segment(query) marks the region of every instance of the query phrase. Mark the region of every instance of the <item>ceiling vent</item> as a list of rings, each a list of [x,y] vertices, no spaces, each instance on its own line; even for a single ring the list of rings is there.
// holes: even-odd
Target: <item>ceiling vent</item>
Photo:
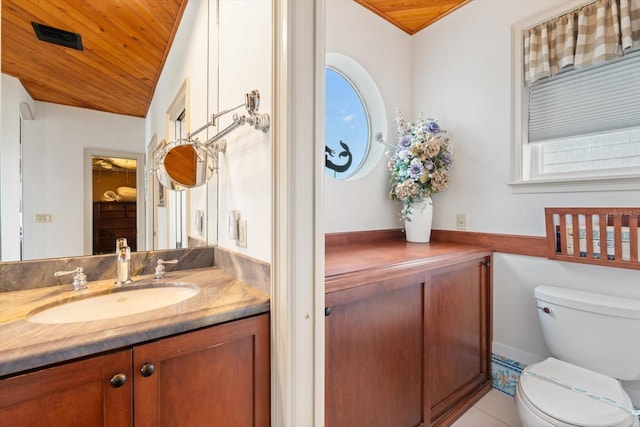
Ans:
[[[82,41],[80,34],[74,33],[34,22],[32,23],[35,33],[39,40],[47,42],[82,51],[83,50]]]

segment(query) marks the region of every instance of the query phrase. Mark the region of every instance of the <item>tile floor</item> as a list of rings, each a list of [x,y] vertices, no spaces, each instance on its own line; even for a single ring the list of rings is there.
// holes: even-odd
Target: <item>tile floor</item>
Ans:
[[[488,393],[459,419],[451,427],[522,427],[517,415],[515,404],[513,398],[495,389],[493,389]]]

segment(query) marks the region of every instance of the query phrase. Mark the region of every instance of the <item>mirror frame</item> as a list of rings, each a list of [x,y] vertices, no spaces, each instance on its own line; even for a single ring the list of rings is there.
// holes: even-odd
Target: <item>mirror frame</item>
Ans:
[[[155,168],[156,176],[160,183],[170,190],[177,191],[181,191],[206,185],[213,177],[217,173],[218,165],[218,152],[198,140],[180,139],[169,143],[154,153],[153,168]],[[178,150],[181,150],[189,146],[193,151],[194,161],[192,165],[193,169],[194,182],[182,182],[178,179],[177,172],[172,174],[168,168],[166,162],[172,152],[177,154]],[[184,166],[188,168],[190,165],[183,163],[179,166]],[[172,161],[170,166],[175,166],[178,164]],[[198,169],[198,165],[203,166]]]
[[[136,216],[137,248],[136,252],[147,251],[146,232],[146,209],[145,196],[146,192],[145,181],[145,176],[146,166],[144,153],[127,152],[94,148],[85,148],[83,153],[84,173],[84,225],[83,229],[84,237],[84,255],[93,255],[93,194],[92,189],[93,185],[92,174],[92,157],[96,156],[103,157],[128,158],[136,160]],[[114,241],[114,253],[115,251],[115,239]]]

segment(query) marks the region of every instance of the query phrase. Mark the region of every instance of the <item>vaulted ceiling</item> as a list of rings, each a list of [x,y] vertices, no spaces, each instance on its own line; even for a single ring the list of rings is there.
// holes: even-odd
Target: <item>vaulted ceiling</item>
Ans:
[[[2,0],[2,62],[2,72],[20,79],[27,92],[36,100],[140,117],[145,117],[159,77],[188,0]],[[79,34],[82,42],[83,51],[39,40],[36,36],[32,22]]]
[[[399,28],[411,35],[423,29],[437,20],[470,2],[472,0],[354,0],[358,3],[395,25]]]
[[[32,98],[36,100],[139,117],[146,116],[157,83],[188,0],[2,0],[1,23],[2,54],[1,63],[2,72],[18,78]],[[442,17],[472,0],[354,0],[411,35]],[[83,51],[39,40],[34,31],[33,22],[80,35]],[[67,38],[74,36],[66,33]]]

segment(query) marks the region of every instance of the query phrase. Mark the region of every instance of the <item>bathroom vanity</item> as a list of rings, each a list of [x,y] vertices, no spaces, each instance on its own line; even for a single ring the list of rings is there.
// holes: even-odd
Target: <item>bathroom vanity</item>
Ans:
[[[89,425],[94,426],[227,425],[268,426],[270,422],[270,368],[269,297],[261,292],[215,268],[169,272],[166,286],[190,284],[198,287],[198,294],[182,302],[155,310],[115,318],[69,324],[38,324],[29,320],[31,312],[62,298],[78,299],[69,285],[0,294],[0,425]],[[90,282],[85,295],[104,294],[105,289],[113,289],[113,281]],[[136,278],[137,286],[158,286],[151,277]]]
[[[401,240],[367,241],[348,239],[326,247],[326,349],[325,420],[327,426],[406,426],[449,425],[491,388],[491,252],[486,248],[448,243],[412,244]]]

